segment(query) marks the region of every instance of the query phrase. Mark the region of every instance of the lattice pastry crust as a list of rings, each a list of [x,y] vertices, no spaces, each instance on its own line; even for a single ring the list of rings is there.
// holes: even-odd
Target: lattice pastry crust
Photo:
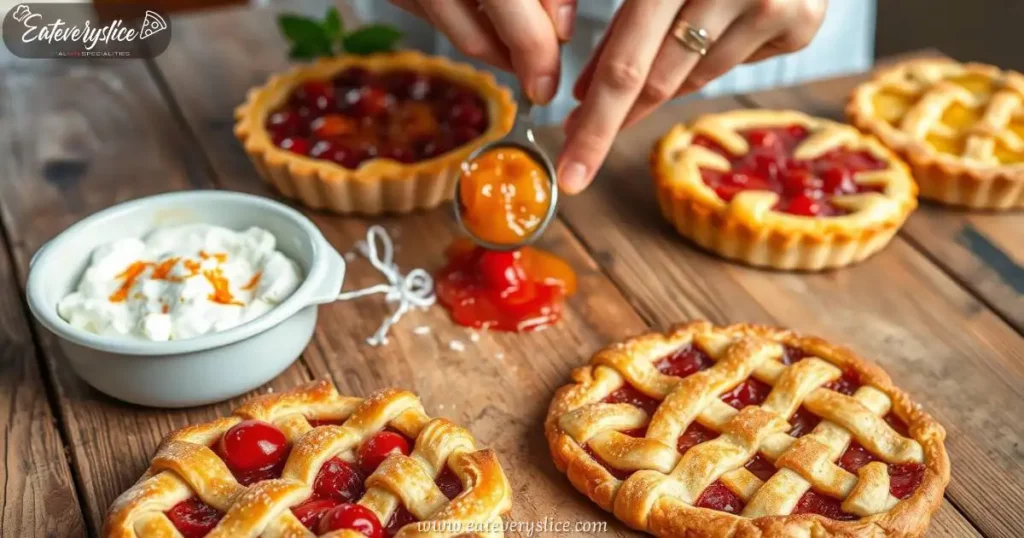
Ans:
[[[753,265],[790,270],[817,270],[840,267],[863,260],[885,246],[917,205],[917,188],[906,166],[895,154],[872,137],[865,136],[850,126],[792,111],[758,110],[737,110],[699,117],[690,125],[676,124],[654,147],[651,157],[652,173],[662,213],[681,233],[702,247],[725,257]],[[697,134],[710,138],[734,155],[746,155],[752,148],[739,132],[748,129],[793,126],[808,128],[810,135],[796,147],[793,156],[798,159],[814,159],[838,148],[867,152],[889,165],[884,169],[858,172],[853,178],[856,183],[878,185],[883,192],[866,192],[833,197],[833,201],[850,212],[842,216],[810,217],[789,214],[772,209],[778,198],[774,192],[757,190],[743,191],[727,202],[702,180],[701,168],[728,172],[730,164],[726,158],[706,148],[692,143]]]
[[[798,336],[792,332],[747,324],[719,327],[700,321],[678,326],[665,334],[651,333],[612,345],[596,354],[589,365],[573,370],[573,384],[557,390],[544,425],[554,461],[580,491],[630,526],[660,536],[815,537],[922,536],[949,480],[949,462],[943,443],[946,432],[903,393],[892,385],[886,373],[849,352],[817,338]],[[663,374],[653,364],[687,345],[698,345],[715,362],[713,366],[683,378]],[[814,491],[842,501],[842,510],[861,518],[846,522],[814,514],[791,515],[800,497],[813,487]],[[891,496],[887,463],[923,463],[923,480],[910,496],[901,501]],[[762,404],[737,411],[719,396],[751,377],[773,387]],[[746,503],[739,515],[693,505],[702,492],[718,480]],[[628,383],[643,393],[662,401],[652,416],[629,403],[602,403],[603,399]],[[834,463],[855,440],[881,460],[864,465],[855,476]],[[823,420],[810,432],[796,440],[788,434],[790,417],[802,405]],[[720,434],[679,454],[677,440],[693,421]],[[823,387],[843,375],[844,369],[858,373],[861,386],[852,397]],[[764,482],[744,467],[758,452],[776,467],[775,474]],[[786,345],[804,351],[808,357],[787,367],[780,360]],[[891,411],[908,425],[909,437],[903,437],[881,418]],[[617,469],[634,472],[620,481],[587,450]],[[632,437],[619,432],[645,427],[644,437]]]
[[[878,71],[871,80],[856,87],[845,111],[854,125],[879,137],[883,142],[906,158],[920,187],[922,196],[946,203],[977,208],[1003,209],[1024,207],[1024,75],[985,64],[963,64],[947,59],[921,59],[909,61]],[[942,140],[943,152],[934,143]]]
[[[336,455],[349,462],[362,441],[390,426],[416,442],[410,455],[392,454],[365,480],[366,492],[358,503],[372,510],[382,522],[387,522],[401,502],[419,521],[452,521],[451,529],[466,529],[465,523],[490,524],[485,527],[501,529],[501,515],[511,507],[511,491],[494,451],[478,448],[470,432],[442,418],[429,419],[414,393],[392,389],[380,391],[364,399],[339,395],[332,384],[323,380],[288,392],[264,395],[246,403],[229,417],[179,430],[165,438],[145,475],[110,506],[103,534],[110,538],[181,537],[164,512],[195,494],[205,503],[225,513],[221,522],[204,538],[311,538],[315,536],[289,510],[311,496],[313,483],[322,464]],[[224,463],[210,447],[229,428],[247,418],[269,422],[283,431],[293,446],[280,479],[263,480],[248,487],[239,484]],[[433,482],[447,464],[463,484],[463,492],[450,502]],[[458,533],[430,533],[412,524],[404,526],[396,536],[446,536]],[[363,535],[347,529],[324,534],[320,538],[358,538]],[[345,420],[342,425],[311,426],[310,420]],[[501,531],[483,536],[502,536]]]

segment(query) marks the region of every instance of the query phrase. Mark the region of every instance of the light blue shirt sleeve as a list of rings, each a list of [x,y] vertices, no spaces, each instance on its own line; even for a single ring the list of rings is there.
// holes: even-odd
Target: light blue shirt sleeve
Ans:
[[[822,28],[808,47],[795,53],[777,57],[754,64],[738,66],[703,89],[699,95],[707,97],[755,91],[774,87],[792,85],[811,79],[867,70],[873,61],[876,0],[831,0]],[[563,71],[559,91],[550,106],[536,110],[539,121],[559,123],[577,103],[571,94],[573,83],[603,34],[621,0],[579,0],[577,18],[572,41],[563,46]],[[425,22],[381,0],[354,0],[353,4],[360,20],[386,22],[401,28],[406,35],[403,45],[430,53],[453,57],[483,68],[489,68],[458,53],[447,39]],[[507,73],[497,72],[499,81],[516,88],[515,78]]]

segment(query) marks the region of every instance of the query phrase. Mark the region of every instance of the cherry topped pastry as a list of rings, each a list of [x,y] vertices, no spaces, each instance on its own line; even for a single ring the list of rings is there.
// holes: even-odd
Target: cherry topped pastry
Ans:
[[[609,346],[595,354],[588,366],[573,371],[573,383],[557,391],[544,424],[554,461],[578,489],[630,526],[664,538],[683,536],[820,537],[923,536],[933,513],[939,508],[949,477],[949,461],[944,445],[945,431],[877,368],[836,345],[783,330],[746,324],[721,327],[700,320],[675,327],[666,333],[650,333]]]
[[[874,139],[848,126],[796,112],[757,110],[742,110],[700,117],[691,126],[677,125],[653,148],[652,165],[661,210],[682,234],[715,253],[749,264],[783,269],[814,270],[838,267],[862,260],[881,249],[895,233],[916,206],[916,187],[904,162]]]
[[[377,538],[415,533],[414,523],[442,519],[448,523],[475,524],[492,523],[510,507],[511,491],[493,451],[478,448],[469,432],[444,419],[429,419],[416,396],[406,391],[383,390],[365,399],[340,396],[328,382],[318,382],[289,392],[270,394],[251,400],[230,417],[180,430],[166,437],[143,478],[114,502],[106,519],[103,536],[110,538],[143,538],[180,535],[189,538],[257,538],[263,536],[305,537],[355,535]]]
[[[341,213],[405,212],[418,208],[434,207],[450,197],[454,178],[462,161],[475,149],[504,135],[512,125],[515,107],[507,90],[497,85],[492,76],[442,58],[407,52],[326,59],[271,78],[265,86],[251,91],[246,102],[237,111],[236,132],[260,173],[283,193],[316,208],[325,207]]]

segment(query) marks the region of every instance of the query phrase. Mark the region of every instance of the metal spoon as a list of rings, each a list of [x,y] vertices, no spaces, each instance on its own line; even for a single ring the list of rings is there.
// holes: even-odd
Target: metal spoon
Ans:
[[[553,162],[542,148],[536,143],[533,131],[534,123],[532,116],[533,105],[525,91],[521,91],[518,101],[516,122],[508,135],[503,139],[489,143],[472,152],[463,163],[463,172],[456,177],[453,201],[456,220],[461,229],[472,238],[475,243],[489,250],[504,251],[511,251],[530,244],[540,237],[553,219],[557,209],[558,191],[556,172]],[[516,148],[523,151],[544,168],[550,183],[549,205],[543,219],[531,233],[516,243],[507,244],[493,243],[476,236],[465,224],[462,215],[463,206],[460,197],[460,186],[464,170],[474,161],[486,152],[501,147]]]

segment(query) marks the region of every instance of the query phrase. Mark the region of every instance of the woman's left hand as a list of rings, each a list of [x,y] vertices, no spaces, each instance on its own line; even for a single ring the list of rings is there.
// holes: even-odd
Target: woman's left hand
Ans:
[[[559,181],[563,190],[573,194],[587,187],[606,156],[619,130],[642,118],[667,100],[696,91],[740,63],[757,61],[780,54],[799,50],[809,43],[821,25],[828,0],[625,0],[603,39],[577,80],[573,93],[582,102],[566,120],[566,142],[558,165]]]

